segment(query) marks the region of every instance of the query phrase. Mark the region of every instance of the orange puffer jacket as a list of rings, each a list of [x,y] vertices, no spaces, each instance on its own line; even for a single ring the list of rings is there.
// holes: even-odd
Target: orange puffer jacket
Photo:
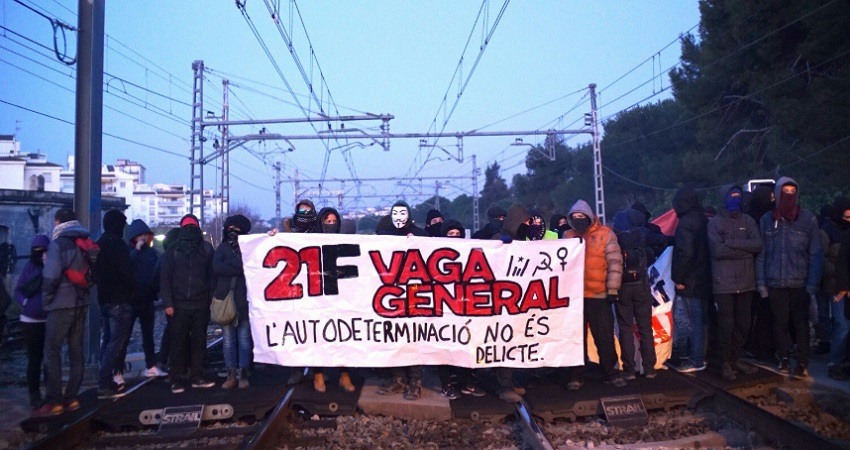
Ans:
[[[584,298],[605,298],[609,293],[617,294],[621,286],[623,261],[621,251],[615,233],[607,226],[601,224],[596,216],[592,212],[586,202],[579,200],[570,211],[570,215],[574,212],[581,212],[592,218],[592,223],[585,233],[580,235],[574,230],[569,230],[563,235],[567,238],[581,237],[585,242]]]

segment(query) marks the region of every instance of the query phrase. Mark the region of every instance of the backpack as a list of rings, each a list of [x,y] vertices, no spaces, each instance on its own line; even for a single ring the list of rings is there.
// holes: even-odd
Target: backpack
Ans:
[[[74,257],[70,265],[63,270],[63,275],[77,288],[83,290],[87,290],[95,284],[93,269],[95,263],[100,249],[97,243],[88,237],[78,237],[73,239],[75,251]]]
[[[651,263],[653,253],[646,245],[626,245],[631,239],[621,239],[621,249],[623,260],[623,275],[622,282],[627,283],[639,281],[646,279],[648,268]],[[639,233],[639,230],[634,229],[621,234],[622,236],[633,233]],[[646,241],[641,238],[637,242],[642,243]]]

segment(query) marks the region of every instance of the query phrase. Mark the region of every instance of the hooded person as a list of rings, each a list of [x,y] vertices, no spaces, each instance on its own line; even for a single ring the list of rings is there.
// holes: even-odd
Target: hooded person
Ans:
[[[518,204],[514,204],[508,210],[501,230],[490,239],[500,239],[504,242],[508,243],[514,240],[527,240],[529,237],[529,226],[531,222],[531,216],[527,208]]]
[[[131,320],[130,329],[132,329],[137,319],[140,324],[146,368],[145,377],[163,377],[169,375],[164,371],[158,368],[157,364],[153,334],[154,330],[155,314],[154,302],[159,298],[159,280],[157,271],[159,266],[159,254],[151,245],[154,237],[153,233],[144,221],[137,219],[131,222],[127,229],[126,234],[130,248],[131,269],[135,277],[138,288],[136,298],[132,306],[133,311]],[[126,358],[127,346],[124,346],[121,360]]]
[[[34,415],[43,416],[60,414],[66,410],[74,411],[80,408],[80,401],[76,398],[83,378],[84,366],[84,357],[83,348],[85,320],[90,302],[90,290],[80,288],[71,281],[66,274],[66,270],[79,261],[80,253],[76,244],[77,239],[88,239],[89,231],[78,222],[75,214],[72,210],[63,208],[55,212],[52,239],[48,246],[43,271],[42,293],[43,307],[47,314],[44,354],[45,382],[46,392],[45,403]],[[67,342],[67,358],[69,362],[68,380],[63,396],[62,383],[62,346]]]
[[[832,331],[828,368],[828,374],[831,378],[844,379],[848,376],[841,363],[846,360],[848,350],[847,346],[850,333],[850,314],[848,314],[850,287],[850,198],[840,197],[834,201],[834,221],[837,227],[841,232],[841,238],[837,255],[835,259],[835,293],[831,292],[832,299],[831,303],[834,327]]]
[[[492,206],[487,211],[488,222],[482,229],[475,231],[472,235],[472,239],[481,239],[488,240],[498,233],[502,230],[504,221],[506,217],[507,213],[503,208],[496,206]]]
[[[465,238],[466,231],[462,224],[458,221],[454,219],[449,219],[442,223],[442,228],[440,236],[445,237],[461,238]]]
[[[123,238],[126,225],[126,217],[120,210],[108,210],[103,217],[104,232],[97,242],[100,252],[94,266],[95,276],[98,286],[98,297],[104,319],[108,321],[104,329],[110,332],[104,334],[104,343],[98,385],[98,398],[112,398],[122,396],[124,381],[121,375],[124,365],[125,348],[128,344],[132,327],[134,306],[138,298],[138,288],[137,281],[132,269],[129,247]]]
[[[665,236],[659,225],[651,223],[650,219],[653,217],[644,203],[637,201],[632,204],[631,209],[641,212],[644,216],[644,227],[654,235],[660,235]],[[673,239],[667,239],[663,245],[652,245],[652,249],[656,257],[660,255],[670,243]]]
[[[250,364],[253,350],[253,344],[249,321],[246,279],[244,273],[241,251],[238,240],[239,236],[246,235],[251,231],[251,221],[243,215],[237,214],[225,218],[223,231],[224,239],[214,252],[212,264],[212,270],[215,281],[213,296],[217,298],[225,298],[232,290],[232,296],[236,309],[236,317],[232,322],[222,326],[223,336],[223,349],[227,379],[222,385],[222,389],[248,388],[249,384],[247,371]]]
[[[415,401],[421,397],[422,390],[423,366],[419,365],[405,367],[394,367],[390,369],[390,377],[384,381],[377,391],[378,395],[387,395],[401,393],[406,400]],[[414,225],[411,217],[409,204],[400,200],[393,204],[389,215],[391,227],[380,223],[375,234],[384,235],[407,236],[429,236],[424,230]]]
[[[318,224],[322,233],[327,234],[341,234],[342,220],[340,213],[334,208],[330,207],[325,207],[320,210],[318,214]],[[325,373],[322,367],[316,367],[312,369],[314,374],[313,385],[315,391],[321,393],[326,392]],[[354,392],[356,389],[351,379],[349,372],[346,368],[341,368],[338,385],[346,392]]]
[[[719,352],[721,359],[721,374],[726,381],[736,380],[736,371],[747,374],[755,373],[758,369],[739,360],[750,326],[753,295],[756,289],[755,272],[755,257],[763,249],[763,242],[756,223],[751,217],[743,212],[743,191],[740,186],[727,185],[720,188],[719,197],[722,202],[717,215],[709,219],[707,230],[709,246],[711,255],[712,289],[717,310]]]
[[[43,308],[43,301],[41,288],[43,280],[42,272],[47,249],[50,241],[46,235],[36,235],[31,242],[30,251],[30,257],[20,273],[14,289],[14,299],[21,306],[20,323],[27,354],[27,362],[26,377],[31,407],[36,411],[42,406],[42,398],[40,389],[46,328],[47,315]]]
[[[315,206],[311,200],[307,199],[302,199],[297,202],[295,206],[295,211],[292,217],[284,219],[282,228],[284,232],[299,233],[306,233],[315,232],[318,222]]]
[[[823,271],[823,251],[817,219],[809,210],[800,207],[798,201],[799,189],[797,183],[791,178],[781,177],[775,185],[776,206],[771,214],[766,214],[761,218],[759,226],[764,240],[764,250],[756,258],[756,282],[758,291],[762,298],[769,297],[773,318],[773,328],[780,373],[790,372],[790,336],[788,328],[789,319],[793,322],[798,353],[796,364],[791,377],[806,378],[810,354],[809,302],[815,302]]]
[[[625,386],[625,381],[617,368],[617,357],[614,345],[614,316],[611,305],[617,301],[622,280],[622,254],[615,234],[608,226],[602,225],[588,203],[579,199],[569,210],[568,219],[572,229],[565,233],[565,238],[581,238],[585,246],[584,282],[583,305],[584,309],[583,325],[589,327],[594,340],[599,358],[599,364],[604,374],[604,379],[606,383],[619,387]],[[569,390],[578,390],[583,383],[584,366],[570,368]],[[585,361],[587,361],[587,350],[585,342]]]
[[[562,238],[567,230],[570,229],[566,214],[555,213],[551,217],[549,223],[549,229],[555,233],[558,238]]]
[[[558,234],[548,229],[547,229],[545,220],[539,210],[535,208],[529,209],[530,221],[528,228],[528,235],[527,240],[554,240],[559,238]]]
[[[618,301],[614,304],[618,323],[620,351],[623,372],[626,380],[636,379],[635,344],[634,324],[636,325],[640,342],[639,348],[642,362],[642,372],[649,380],[655,377],[656,354],[654,347],[652,323],[652,311],[653,299],[648,279],[647,271],[654,259],[653,246],[666,244],[667,239],[663,234],[654,233],[645,227],[645,214],[635,209],[629,209],[618,212],[614,217],[613,226],[623,257],[623,277]]]
[[[711,297],[711,265],[707,232],[707,220],[698,193],[691,187],[683,187],[676,192],[672,200],[673,208],[679,220],[675,231],[671,273],[677,296],[675,301],[681,302],[688,316],[692,329],[687,338],[690,344],[689,358],[676,369],[682,372],[702,371],[705,367],[704,326],[708,312],[708,307]],[[683,335],[688,333],[680,331]]]
[[[167,315],[171,316],[171,366],[173,378],[172,393],[177,394],[184,392],[188,382],[194,388],[210,388],[216,384],[203,378],[203,370],[206,351],[206,331],[209,318],[213,287],[212,263],[214,251],[211,245],[204,238],[197,217],[188,213],[180,220],[180,230],[175,242],[162,257],[160,281],[160,292]]]
[[[429,236],[434,237],[441,237],[442,225],[444,218],[442,214],[438,209],[432,209],[428,211],[426,217],[426,221],[425,230]]]
[[[775,203],[774,195],[773,191],[770,187],[761,185],[757,187],[751,192],[751,196],[748,203],[746,213],[756,221],[757,225],[764,214],[773,210]]]
[[[425,231],[414,224],[411,215],[411,210],[408,204],[404,201],[400,200],[393,204],[389,215],[392,227],[381,227],[376,230],[376,234],[404,236],[420,236],[424,237],[429,235]]]

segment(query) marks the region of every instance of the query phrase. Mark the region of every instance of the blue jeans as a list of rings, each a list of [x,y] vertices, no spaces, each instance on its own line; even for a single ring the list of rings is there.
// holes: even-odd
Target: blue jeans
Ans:
[[[706,311],[707,302],[701,298],[677,296],[682,303],[691,326],[687,338],[690,345],[690,358],[694,365],[698,366],[704,364],[705,346],[705,341],[704,318]]]
[[[110,335],[110,339],[106,346],[101,363],[99,374],[99,386],[104,388],[112,386],[113,381],[113,376],[115,372],[119,372],[123,370],[124,362],[123,356],[129,339],[131,330],[133,313],[131,305],[120,303],[118,304],[107,304],[106,309],[109,321]]]
[[[84,365],[83,342],[85,323],[87,316],[88,306],[49,311],[47,316],[44,352],[45,362],[45,369],[46,403],[56,403],[72,400],[76,397],[82,382]],[[61,349],[66,340],[68,345],[69,377],[63,396],[62,389],[62,366]]]
[[[237,326],[229,325],[222,326],[223,334],[223,347],[225,364],[228,369],[233,368],[247,368],[250,364],[253,348],[253,343],[249,321],[247,319],[239,319]]]
[[[844,309],[847,298],[846,296],[837,302],[831,301],[833,323],[829,359],[829,364],[838,364],[844,361],[846,354],[846,350],[848,343],[848,336],[850,336],[850,321],[845,316]]]

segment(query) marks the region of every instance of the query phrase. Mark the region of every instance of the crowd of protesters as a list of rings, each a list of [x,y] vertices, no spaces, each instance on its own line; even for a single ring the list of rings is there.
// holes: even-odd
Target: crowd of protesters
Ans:
[[[499,240],[508,245],[518,241],[581,238],[585,246],[583,321],[593,338],[604,383],[619,388],[639,376],[655,378],[657,365],[651,322],[653,299],[646,271],[668,247],[672,247],[671,273],[682,318],[674,326],[674,338],[683,343],[670,367],[682,372],[697,372],[717,363],[724,380],[757,371],[743,355],[764,361],[775,360],[776,370],[796,378],[807,378],[811,351],[810,324],[814,324],[817,353],[828,355],[830,378],[848,379],[847,354],[850,331],[850,200],[840,199],[822,208],[819,217],[799,205],[799,185],[791,178],[780,178],[772,188],[760,187],[750,192],[732,184],[719,189],[716,207],[704,207],[699,191],[685,187],[676,192],[671,203],[678,221],[673,234],[665,235],[650,219],[646,206],[638,202],[614,214],[612,226],[605,226],[586,201],[578,199],[565,214],[553,214],[548,224],[539,210],[518,205],[489,208],[485,226],[471,234],[472,239]],[[30,257],[15,286],[14,298],[21,306],[21,320],[28,356],[26,379],[34,415],[49,416],[80,408],[77,396],[83,377],[83,332],[93,286],[104,323],[97,396],[111,399],[125,394],[123,371],[130,334],[136,321],[140,323],[147,377],[168,377],[173,394],[216,386],[203,376],[211,299],[233,295],[236,317],[223,327],[226,376],[221,389],[248,388],[253,349],[246,282],[238,237],[250,233],[252,223],[242,215],[229,216],[224,222],[222,243],[215,249],[206,241],[197,218],[189,213],[166,236],[163,255],[153,248],[153,232],[141,219],[130,222],[118,209],[105,212],[102,233],[95,245],[71,209],[56,211],[52,236],[38,235],[32,239]],[[437,367],[443,395],[451,399],[464,395],[484,395],[483,380],[492,380],[497,396],[508,402],[521,401],[526,389],[516,382],[513,368],[478,370],[450,366]],[[423,228],[414,223],[409,205],[399,200],[377,224],[377,235],[466,238],[466,228],[435,209],[428,212]],[[341,233],[342,217],[333,207],[318,211],[310,200],[299,200],[292,216],[281,222],[281,233]],[[422,397],[423,366],[389,368],[377,393],[383,395],[399,394],[412,402]],[[324,368],[297,368],[287,383],[296,385],[311,375],[313,388],[320,393],[327,391]],[[160,298],[168,321],[158,355],[154,347],[155,303]],[[563,371],[568,390],[581,390],[588,364]],[[348,370],[342,367],[338,384],[347,393],[356,390]],[[61,348],[67,345],[69,375],[63,391]],[[45,389],[42,397],[42,366]]]

